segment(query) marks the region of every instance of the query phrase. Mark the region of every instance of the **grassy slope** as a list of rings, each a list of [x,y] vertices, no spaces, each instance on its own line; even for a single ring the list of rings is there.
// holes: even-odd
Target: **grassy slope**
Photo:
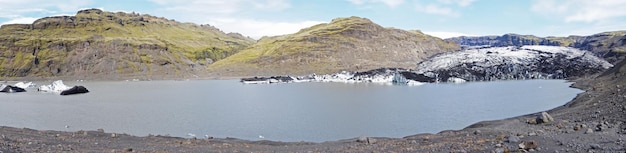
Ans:
[[[230,57],[209,66],[210,70],[221,76],[262,75],[285,75],[319,73],[331,73],[343,70],[365,70],[383,67],[401,67],[412,68],[419,60],[440,52],[456,50],[458,46],[454,44],[442,41],[441,39],[426,35],[418,31],[406,31],[397,29],[381,27],[364,18],[351,17],[334,19],[331,23],[319,24],[299,31],[293,34],[263,38],[248,48]]]
[[[114,63],[127,63],[119,65],[129,65],[152,67],[152,63],[161,61],[167,63],[209,63],[213,61],[220,60],[254,43],[253,39],[244,39],[228,35],[211,26],[182,23],[148,15],[122,13],[104,12],[94,9],[81,11],[74,17],[67,16],[43,18],[30,25],[6,25],[0,28],[0,76],[8,77],[33,76],[46,77],[65,74],[49,73],[51,67],[57,67],[62,70],[72,57],[83,51],[106,51],[112,54],[121,54],[110,58],[122,58]],[[133,73],[143,70],[136,69],[134,70],[122,70],[121,73]],[[42,66],[36,63],[50,63],[54,66]],[[123,60],[132,57],[138,60]],[[154,53],[163,51],[167,53]],[[118,65],[111,65],[111,67],[117,67]],[[72,75],[68,71],[66,75]]]

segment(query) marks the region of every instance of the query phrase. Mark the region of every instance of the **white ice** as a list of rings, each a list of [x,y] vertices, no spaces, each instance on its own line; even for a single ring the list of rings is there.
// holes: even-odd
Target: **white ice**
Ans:
[[[423,73],[436,70],[446,69],[464,64],[474,64],[483,67],[489,67],[504,64],[523,64],[532,63],[539,60],[542,57],[551,57],[555,54],[561,54],[566,55],[566,59],[581,58],[586,61],[590,61],[589,63],[597,64],[605,68],[609,68],[613,66],[606,61],[594,56],[589,52],[568,47],[552,46],[524,46],[520,47],[512,46],[507,47],[475,48],[462,51],[448,53],[440,55],[423,62],[418,65],[417,70],[418,73]]]
[[[51,85],[43,85],[38,88],[39,91],[52,92],[62,92],[62,91],[70,89],[71,87],[65,85],[62,80],[56,80],[58,81],[54,81]]]
[[[19,82],[14,85],[14,86],[25,89],[28,88],[34,87],[36,85],[32,82],[25,83],[23,82]]]

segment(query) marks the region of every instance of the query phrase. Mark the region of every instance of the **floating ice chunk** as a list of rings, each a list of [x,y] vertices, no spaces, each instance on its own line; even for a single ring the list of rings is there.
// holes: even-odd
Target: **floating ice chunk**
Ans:
[[[393,76],[375,75],[377,76],[372,77],[370,81],[374,83],[389,83],[393,82]]]
[[[39,91],[52,92],[59,92],[59,93],[65,90],[67,90],[71,88],[71,87],[65,85],[62,80],[56,80],[58,81],[54,81],[51,85],[43,85],[38,88]]]
[[[14,85],[15,86],[21,88],[27,89],[25,88],[34,88],[35,86],[36,85],[32,82],[25,83],[23,82],[19,82]]]
[[[449,77],[451,78],[448,78],[447,82],[456,83],[465,83],[466,81],[466,80],[459,78],[453,77]]]
[[[419,86],[425,84],[425,83],[412,80],[408,80],[407,83],[407,85],[412,86]]]
[[[22,92],[26,92],[26,90],[22,88],[10,85],[6,85],[0,84],[0,92],[11,93]]]

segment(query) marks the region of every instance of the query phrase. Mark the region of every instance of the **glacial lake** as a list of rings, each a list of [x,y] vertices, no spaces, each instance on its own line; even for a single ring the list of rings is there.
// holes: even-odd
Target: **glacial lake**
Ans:
[[[416,86],[385,85],[370,83],[347,84],[343,83],[300,83],[255,85],[243,84],[235,80],[194,80],[190,81],[141,81],[137,82],[117,81],[87,81],[83,82],[65,81],[67,86],[84,85],[92,92],[86,94],[66,96],[55,94],[38,92],[32,89],[25,93],[0,94],[0,126],[23,127],[41,130],[52,130],[71,131],[103,129],[107,132],[124,133],[140,136],[155,135],[166,135],[190,138],[191,133],[201,139],[206,135],[218,138],[232,137],[251,140],[306,141],[318,142],[354,138],[362,135],[376,137],[402,137],[422,133],[434,133],[444,130],[458,130],[480,121],[500,119],[552,109],[566,103],[583,91],[569,87],[572,83],[562,80],[537,80],[477,82],[458,84],[428,84]],[[39,85],[50,84],[51,82],[35,82]]]

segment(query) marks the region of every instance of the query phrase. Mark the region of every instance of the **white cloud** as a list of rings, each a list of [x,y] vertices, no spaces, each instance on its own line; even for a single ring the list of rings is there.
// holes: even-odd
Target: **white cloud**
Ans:
[[[470,4],[477,0],[437,0],[437,1],[424,4],[423,4],[418,1],[414,1],[414,5],[415,9],[419,12],[422,12],[428,14],[441,15],[451,17],[460,17],[461,15],[458,9],[471,5]]]
[[[416,9],[421,12],[427,13],[428,14],[432,14],[448,16],[453,17],[459,17],[460,15],[459,13],[455,11],[448,7],[444,7],[437,5],[433,4],[429,4],[424,6],[422,5],[416,5]]]
[[[148,0],[150,1],[155,3],[155,4],[164,6],[166,10],[171,11],[177,11],[197,13],[216,14],[231,14],[238,13],[245,10],[252,9],[267,11],[278,11],[286,9],[291,7],[290,3],[285,0],[263,0],[259,1],[251,0],[178,0],[174,1],[166,0]]]
[[[624,27],[626,27],[626,22],[613,22],[609,23],[601,23],[595,24],[591,26],[585,27],[561,29],[558,31],[562,33],[556,33],[556,35],[561,36],[575,35],[579,35],[584,36],[591,35],[603,32],[614,31],[624,30]]]
[[[476,36],[478,35],[464,34],[466,33],[451,32],[433,31],[424,31],[423,33],[433,36],[441,38],[441,39],[445,39],[454,37],[465,36]]]
[[[626,1],[622,0],[595,0],[591,1],[587,0],[569,0],[565,1],[555,0],[534,0],[531,9],[533,12],[542,13],[548,15],[555,16],[561,18],[566,22],[594,22],[613,19],[621,17],[626,17]]]
[[[156,3],[156,4],[164,6],[165,10],[177,12],[199,13],[216,14],[229,14],[238,12],[242,10],[242,7],[240,6],[241,0],[231,0],[227,1],[219,0],[205,0],[207,1],[199,0],[179,0],[175,1],[163,0],[149,0],[151,1]]]
[[[207,23],[216,27],[225,32],[235,32],[258,39],[263,36],[270,36],[281,35],[290,33],[294,33],[301,29],[322,22],[314,21],[289,22],[279,21],[273,21],[254,19],[249,19],[240,15],[249,12],[260,13],[282,11],[292,7],[288,0],[179,0],[175,1],[165,0],[149,0],[163,9],[159,14],[166,14],[168,18],[173,18],[184,22]]]
[[[272,36],[288,34],[294,33],[304,28],[312,26],[317,24],[324,23],[320,21],[311,21],[289,22],[278,22],[266,21],[247,19],[226,18],[222,18],[218,19],[214,19],[208,23],[217,27],[226,32],[234,32],[241,33],[244,35],[249,36],[256,39],[260,38],[264,36]]]
[[[404,3],[404,0],[346,0],[356,5],[362,5],[370,3],[382,3],[388,6],[393,8],[399,5]]]
[[[476,0],[437,0],[441,3],[446,4],[455,4],[461,7],[465,7],[468,6]]]
[[[66,0],[62,2],[46,0],[0,0],[0,20],[5,20],[2,24],[21,23],[31,23],[37,18],[27,17],[25,16],[33,16],[28,14],[34,13],[49,14],[57,14],[68,13],[70,12],[75,13],[78,9],[86,6],[91,3],[91,0]]]
[[[11,24],[31,24],[36,20],[39,18],[23,17],[21,18],[17,18],[1,23],[0,25]]]
[[[256,2],[256,1],[253,3],[256,9],[257,8],[267,10],[281,10],[286,9],[291,7],[291,5],[288,1],[284,0],[267,0],[264,2]]]
[[[75,12],[79,8],[83,7],[91,3],[92,0],[65,0],[62,2],[46,0],[0,0],[0,14],[3,14],[7,12],[16,13],[42,12],[47,13],[53,13],[57,11],[66,12],[70,12],[68,11]]]
[[[351,3],[355,4],[356,5],[360,5],[365,4],[366,0],[346,0],[349,1]]]

